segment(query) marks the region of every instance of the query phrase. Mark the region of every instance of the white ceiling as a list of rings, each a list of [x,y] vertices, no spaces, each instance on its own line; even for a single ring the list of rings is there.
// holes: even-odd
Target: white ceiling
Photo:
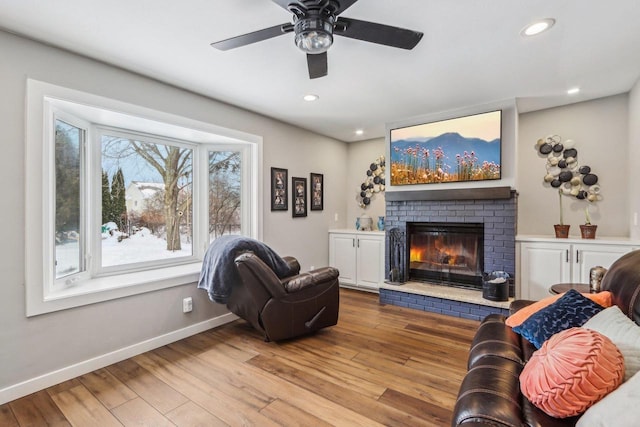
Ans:
[[[341,16],[423,31],[423,40],[411,52],[337,36],[328,54],[329,76],[313,80],[308,79],[305,55],[295,47],[292,33],[229,51],[219,51],[210,47],[209,43],[291,21],[289,13],[269,0],[75,0],[53,1],[31,0],[0,0],[0,28],[58,46],[120,67],[344,141],[353,141],[384,136],[384,123],[507,99],[517,99],[519,111],[525,112],[629,91],[640,75],[640,0],[631,0],[359,0]],[[523,27],[538,18],[556,18],[556,25],[546,33],[526,39],[519,35]],[[321,97],[311,104],[301,98],[309,92]],[[566,90],[577,85],[582,89],[578,95],[566,96]],[[354,135],[357,128],[365,129],[362,136]]]

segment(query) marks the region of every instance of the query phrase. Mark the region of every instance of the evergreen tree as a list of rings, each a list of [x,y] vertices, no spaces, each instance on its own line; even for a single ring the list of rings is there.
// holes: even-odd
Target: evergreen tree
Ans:
[[[121,168],[119,168],[112,179],[111,189],[112,211],[112,219],[118,226],[119,230],[125,231],[126,221],[127,216],[125,194],[124,176]]]
[[[111,196],[109,179],[107,173],[103,169],[102,174],[102,225],[112,220],[112,196]]]
[[[73,230],[78,231],[80,223],[80,150],[78,143],[78,135],[73,133],[73,128],[63,123],[57,123],[55,134],[55,152],[56,160],[55,164],[56,180],[56,233]]]

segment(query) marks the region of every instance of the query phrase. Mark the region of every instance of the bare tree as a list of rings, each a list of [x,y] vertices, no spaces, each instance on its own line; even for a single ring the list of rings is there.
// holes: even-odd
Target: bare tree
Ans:
[[[179,229],[183,211],[179,211],[178,202],[179,194],[181,189],[181,179],[190,183],[192,167],[192,150],[173,146],[156,144],[130,140],[131,146],[136,153],[145,160],[162,176],[164,183],[164,212],[166,232],[167,250],[173,251],[181,249],[181,245]],[[189,184],[182,184],[184,186]]]
[[[240,222],[240,211],[241,199],[240,194],[241,188],[241,182],[239,174],[241,169],[239,152],[211,152],[209,158],[209,233],[215,237],[232,232],[235,227],[239,226]]]
[[[167,246],[167,250],[173,251],[181,249],[180,231],[180,223],[184,212],[179,205],[179,196],[182,188],[190,185],[192,178],[192,149],[182,148],[176,146],[144,142],[126,138],[114,137],[103,137],[103,155],[118,159],[122,159],[135,154],[141,158],[161,176],[164,184],[163,203]]]
[[[162,178],[164,185],[162,193],[162,214],[156,209],[147,209],[140,219],[157,229],[159,220],[164,217],[167,246],[167,250],[181,250],[180,225],[191,228],[192,208],[193,204],[192,197],[192,150],[175,146],[144,142],[116,137],[104,137],[103,142],[103,155],[119,160],[132,155],[138,156],[147,164],[157,171]],[[241,158],[239,151],[211,151],[209,155],[209,232],[216,237],[233,231],[240,224]]]

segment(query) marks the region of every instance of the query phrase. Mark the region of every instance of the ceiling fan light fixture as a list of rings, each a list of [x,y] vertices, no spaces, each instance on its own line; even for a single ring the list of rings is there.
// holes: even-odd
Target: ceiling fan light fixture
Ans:
[[[321,17],[317,16],[313,17],[300,19],[295,23],[295,43],[297,47],[306,53],[311,54],[318,54],[326,52],[333,43],[333,36],[334,18],[330,16]]]

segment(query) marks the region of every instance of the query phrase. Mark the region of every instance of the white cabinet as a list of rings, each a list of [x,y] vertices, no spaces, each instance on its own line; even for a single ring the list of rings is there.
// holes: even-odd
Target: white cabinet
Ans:
[[[538,300],[549,296],[549,286],[558,283],[589,283],[590,268],[600,265],[607,268],[617,259],[624,254],[634,249],[635,244],[615,241],[600,242],[596,241],[586,243],[582,240],[569,240],[559,241],[555,239],[518,240],[519,264],[518,270],[520,293],[520,298]]]
[[[329,265],[338,269],[340,273],[339,280],[341,285],[377,290],[384,280],[385,248],[385,237],[384,232],[362,232],[339,230],[330,230],[329,235]]]

